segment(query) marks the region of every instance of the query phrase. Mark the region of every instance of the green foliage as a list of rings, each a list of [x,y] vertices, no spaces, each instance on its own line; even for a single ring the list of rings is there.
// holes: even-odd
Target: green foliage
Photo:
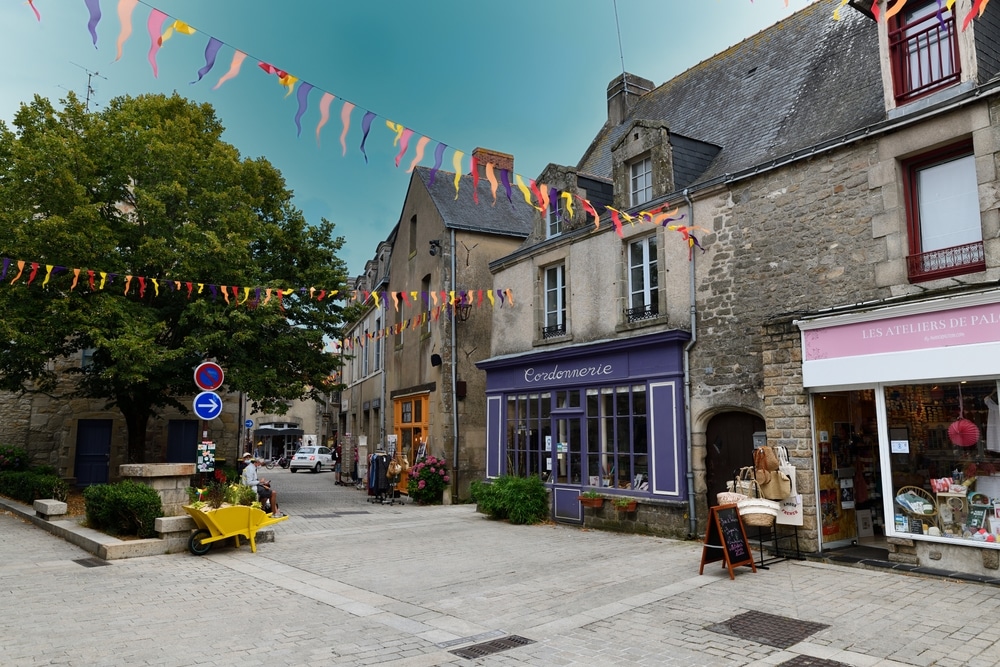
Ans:
[[[226,390],[252,395],[256,412],[283,412],[291,400],[324,397],[333,387],[339,359],[325,352],[324,340],[340,338],[342,305],[330,299],[318,300],[295,292],[264,302],[255,292],[211,299],[207,285],[282,288],[312,286],[329,291],[344,289],[348,269],[337,253],[344,244],[326,219],[310,225],[295,206],[281,174],[265,159],[247,159],[221,138],[224,130],[210,105],[192,103],[175,94],[116,98],[99,111],[89,112],[72,93],[59,110],[41,96],[20,107],[11,126],[0,125],[0,241],[7,257],[108,273],[109,285],[98,274],[93,288],[85,272],[72,290],[73,272],[64,269],[28,286],[26,278],[0,292],[0,339],[0,390],[53,390],[64,371],[79,374],[75,395],[102,399],[122,412],[129,429],[128,461],[141,460],[147,421],[167,405],[187,413],[190,407],[176,397],[191,395],[191,369],[208,357],[226,367]],[[51,366],[51,359],[79,359],[82,350],[93,350],[86,368]],[[124,275],[147,277],[143,291],[134,279],[126,296]],[[185,285],[206,284],[203,294],[190,297]]]
[[[31,505],[36,499],[53,499],[65,502],[68,496],[69,489],[65,481],[55,475],[40,473],[34,470],[6,470],[0,472],[0,494],[7,496]]]
[[[548,493],[544,483],[537,477],[521,477],[506,475],[489,482],[473,481],[471,485],[471,494],[480,511],[495,519],[505,519],[514,524],[532,524],[546,519],[549,511]]]
[[[0,445],[0,471],[24,471],[28,470],[30,464],[30,460],[26,450],[18,447],[4,445]]]
[[[211,508],[218,509],[226,500],[227,486],[216,482],[212,482],[207,487],[202,497]]]
[[[114,484],[100,484],[87,487],[84,491],[87,520],[89,527],[114,535],[136,535],[141,538],[155,537],[155,519],[163,514],[161,499],[154,489],[128,479]]]
[[[251,506],[253,502],[258,500],[258,495],[253,487],[237,483],[231,483],[226,486],[226,492],[225,496],[226,502],[232,505],[240,505]]]
[[[429,456],[419,460],[409,471],[407,488],[409,497],[419,503],[428,504],[437,504],[442,502],[443,492],[450,482],[446,459]]]
[[[603,498],[603,495],[601,493],[594,491],[586,491],[579,494],[580,498],[593,499]]]

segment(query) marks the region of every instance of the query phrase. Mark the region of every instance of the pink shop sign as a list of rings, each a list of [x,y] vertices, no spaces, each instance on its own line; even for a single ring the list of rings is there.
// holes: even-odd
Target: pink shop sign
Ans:
[[[948,347],[1000,341],[1000,304],[995,303],[935,312],[918,314],[805,331],[805,360],[808,361]]]

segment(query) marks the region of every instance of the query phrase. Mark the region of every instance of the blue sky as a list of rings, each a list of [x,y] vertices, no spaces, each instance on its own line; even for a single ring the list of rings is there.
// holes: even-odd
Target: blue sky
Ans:
[[[514,154],[516,172],[532,179],[549,163],[574,165],[606,119],[606,85],[624,69],[652,80],[657,85],[810,4],[808,0],[702,0],[617,0],[618,41],[614,0],[509,0],[500,3],[463,0],[370,0],[361,3],[332,0],[142,0],[133,13],[133,33],[115,62],[119,25],[116,0],[102,0],[97,49],[87,28],[89,15],[83,0],[33,0],[43,19],[39,23],[25,0],[2,0],[0,22],[5,27],[0,56],[10,65],[0,81],[0,119],[10,122],[19,105],[36,94],[58,101],[71,89],[83,98],[89,71],[100,73],[92,77],[92,110],[123,94],[179,93],[194,100],[213,104],[227,131],[223,137],[248,157],[264,156],[282,172],[298,206],[312,222],[325,216],[347,242],[342,255],[352,275],[358,274],[399,219],[417,134],[432,138],[423,165],[431,166],[433,148],[438,141],[469,154],[477,146]],[[198,29],[195,35],[174,34],[157,54],[158,76],[154,77],[147,56],[150,46],[146,23],[153,7]],[[296,98],[256,66],[265,61],[315,86],[299,137],[295,135]],[[416,132],[410,148],[397,169],[388,118]],[[213,70],[193,86],[209,36],[224,42]],[[337,95],[319,147],[314,136],[322,90]],[[344,100],[355,104],[346,157],[341,154],[339,111]],[[212,91],[229,64],[235,47],[249,54],[238,77]],[[379,115],[367,142],[368,164],[359,151],[362,109]],[[451,170],[449,150],[442,168]]]

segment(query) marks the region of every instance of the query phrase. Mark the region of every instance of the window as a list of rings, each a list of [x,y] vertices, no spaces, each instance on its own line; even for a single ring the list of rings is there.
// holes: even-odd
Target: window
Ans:
[[[971,142],[966,141],[904,163],[904,184],[909,230],[909,255],[906,260],[910,281],[922,281],[985,270],[977,181]]]
[[[369,338],[369,331],[367,326],[365,326],[362,337],[362,377],[367,377],[369,370],[369,353],[372,341]]]
[[[542,335],[543,339],[567,334],[565,318],[566,313],[565,298],[565,266],[561,264],[546,269],[544,275],[544,299],[545,309]]]
[[[634,322],[654,318],[658,315],[658,294],[657,249],[656,235],[654,234],[630,243],[628,251],[628,282],[629,296],[626,311],[626,322]]]
[[[634,385],[586,389],[587,445],[587,472],[590,485],[617,488],[645,489],[644,483],[648,483],[649,450],[646,389],[645,385]]]
[[[562,231],[563,211],[562,213],[561,199],[558,196],[550,198],[549,207],[546,218],[546,238],[551,238],[559,235]]]
[[[892,70],[893,90],[897,104],[903,104],[954,84],[960,80],[960,66],[957,35],[954,15],[945,5],[940,6],[935,0],[926,0],[918,3],[911,3],[892,19],[889,29],[890,61]]]
[[[374,345],[374,365],[373,370],[378,372],[381,368],[382,362],[382,351],[383,337],[380,337],[382,326],[382,322],[381,318],[377,318],[375,322],[375,337],[372,342]]]
[[[90,367],[93,363],[93,358],[97,348],[86,348],[81,351],[81,368],[86,369]]]
[[[641,205],[651,200],[652,196],[652,181],[651,158],[647,158],[636,161],[630,165],[630,204],[632,207]]]
[[[417,245],[417,216],[415,215],[411,217],[409,225],[409,235],[408,252],[411,257],[416,253]]]
[[[420,330],[420,336],[426,336],[430,335],[431,318],[429,312],[430,308],[429,297],[431,276],[428,274],[421,279],[421,289],[420,298],[424,301],[419,310],[424,316],[424,321]]]

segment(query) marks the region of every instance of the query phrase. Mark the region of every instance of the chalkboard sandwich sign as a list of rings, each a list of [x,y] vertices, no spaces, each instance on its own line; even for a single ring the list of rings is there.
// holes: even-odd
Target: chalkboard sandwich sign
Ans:
[[[705,564],[721,560],[728,570],[730,578],[734,579],[734,568],[748,564],[756,574],[753,555],[748,542],[743,524],[735,503],[710,508],[699,574],[703,574]]]

